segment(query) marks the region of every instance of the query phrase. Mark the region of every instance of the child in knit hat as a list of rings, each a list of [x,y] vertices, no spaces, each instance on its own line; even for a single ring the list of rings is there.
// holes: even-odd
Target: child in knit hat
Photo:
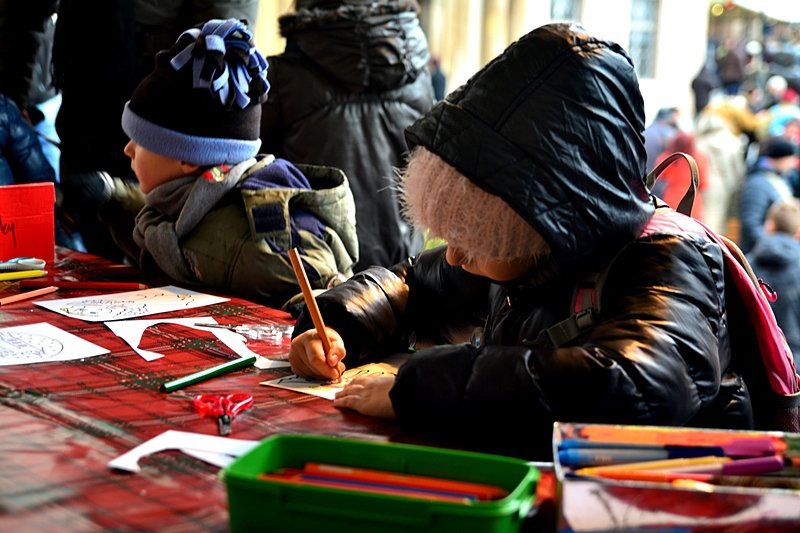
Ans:
[[[698,227],[682,233],[650,225],[669,207],[657,208],[646,187],[643,101],[631,60],[619,45],[591,36],[580,25],[548,24],[525,35],[405,131],[413,151],[400,183],[407,213],[415,225],[446,239],[446,247],[427,251],[390,269],[373,267],[317,297],[327,330],[318,333],[305,313],[298,320],[289,358],[295,373],[325,379],[337,378],[348,366],[413,347],[416,340],[435,344],[413,353],[397,374],[355,378],[335,398],[334,405],[378,417],[397,419],[407,432],[433,443],[547,460],[551,457],[553,421],[572,421],[742,428],[754,425],[748,390],[733,368],[724,309],[724,278],[721,251]],[[604,284],[601,304],[589,325],[570,337],[559,332],[571,324],[573,294],[581,281],[615,259]],[[477,327],[470,342],[454,342],[448,332]],[[330,352],[323,352],[320,333],[331,339]]]
[[[269,86],[266,80],[267,63],[253,45],[251,33],[240,20],[213,20],[184,32],[171,49],[158,53],[154,71],[140,83],[122,113],[122,127],[130,139],[125,149],[144,195],[144,206],[136,216],[132,238],[136,246],[120,246],[135,252],[132,259],[146,271],[163,273],[181,284],[203,286],[279,305],[299,292],[287,251],[297,246],[313,287],[319,288],[350,274],[357,257],[353,199],[345,176],[339,169],[299,165],[267,155],[258,155],[261,103],[266,99]]]

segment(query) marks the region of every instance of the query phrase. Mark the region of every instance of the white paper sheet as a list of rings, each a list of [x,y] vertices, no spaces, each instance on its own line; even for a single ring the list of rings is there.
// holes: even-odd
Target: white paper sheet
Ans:
[[[73,360],[105,354],[110,351],[47,323],[37,323],[0,329],[0,365],[12,365]]]
[[[92,322],[119,320],[200,307],[227,301],[230,299],[196,292],[173,286],[164,287],[110,294],[33,302],[34,304],[66,316]]]
[[[140,472],[139,460],[143,457],[165,450],[177,450],[217,466],[226,466],[232,459],[245,453],[254,447],[259,441],[239,439],[195,433],[169,430],[139,445],[108,463],[108,468],[136,472]]]
[[[331,400],[335,398],[336,394],[355,378],[364,376],[389,374],[396,375],[399,368],[407,359],[409,355],[395,355],[382,362],[370,363],[345,370],[341,377],[341,381],[336,383],[311,379],[293,375],[266,381],[259,383],[263,385],[287,389],[306,394],[317,396]]]
[[[127,343],[142,357],[147,361],[152,361],[160,358],[164,355],[139,348],[144,332],[150,326],[161,323],[177,324],[213,333],[220,341],[234,352],[242,357],[257,356],[257,360],[254,366],[261,369],[285,367],[289,366],[288,361],[277,361],[258,355],[247,347],[245,338],[241,335],[232,331],[218,328],[205,328],[195,325],[199,323],[218,324],[212,316],[200,317],[133,320],[125,320],[104,323],[110,330]]]

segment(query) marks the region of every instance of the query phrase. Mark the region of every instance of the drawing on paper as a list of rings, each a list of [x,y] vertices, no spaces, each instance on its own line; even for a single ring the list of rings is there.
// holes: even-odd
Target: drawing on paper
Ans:
[[[388,375],[396,375],[399,367],[407,358],[403,357],[376,363],[371,363],[345,370],[341,377],[341,382],[322,381],[303,377],[296,375],[292,375],[261,382],[262,385],[270,386],[292,390],[333,400],[336,394],[357,377]]]
[[[0,359],[4,360],[13,359],[21,362],[25,361],[34,362],[41,361],[54,358],[63,351],[64,345],[56,339],[43,335],[33,333],[10,331],[0,331]]]
[[[44,322],[4,328],[0,329],[0,365],[10,365],[72,360],[85,358],[110,353],[107,349],[87,341],[75,335]]]
[[[112,294],[35,302],[38,305],[72,318],[76,318],[88,321],[111,321],[132,318],[166,312],[195,308],[227,301],[228,298],[218,297],[171,286]]]

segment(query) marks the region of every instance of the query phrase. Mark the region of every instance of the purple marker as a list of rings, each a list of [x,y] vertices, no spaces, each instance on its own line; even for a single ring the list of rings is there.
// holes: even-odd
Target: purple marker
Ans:
[[[669,471],[675,471],[697,473],[707,473],[717,475],[752,475],[763,474],[782,470],[784,467],[784,458],[779,455],[771,455],[773,456],[758,457],[735,460],[716,464],[706,464],[684,467]]]

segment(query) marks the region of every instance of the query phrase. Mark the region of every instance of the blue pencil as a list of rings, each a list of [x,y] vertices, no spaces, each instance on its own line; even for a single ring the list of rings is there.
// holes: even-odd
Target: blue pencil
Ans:
[[[642,444],[615,443],[577,439],[565,439],[559,445],[559,449],[596,449],[601,448],[635,450],[665,450],[672,454],[668,457],[690,457],[714,455],[718,456],[741,457],[751,457],[771,455],[778,453],[771,438],[762,439],[741,439],[717,446],[710,446],[706,445],[698,446],[675,444],[660,444],[656,445]]]

